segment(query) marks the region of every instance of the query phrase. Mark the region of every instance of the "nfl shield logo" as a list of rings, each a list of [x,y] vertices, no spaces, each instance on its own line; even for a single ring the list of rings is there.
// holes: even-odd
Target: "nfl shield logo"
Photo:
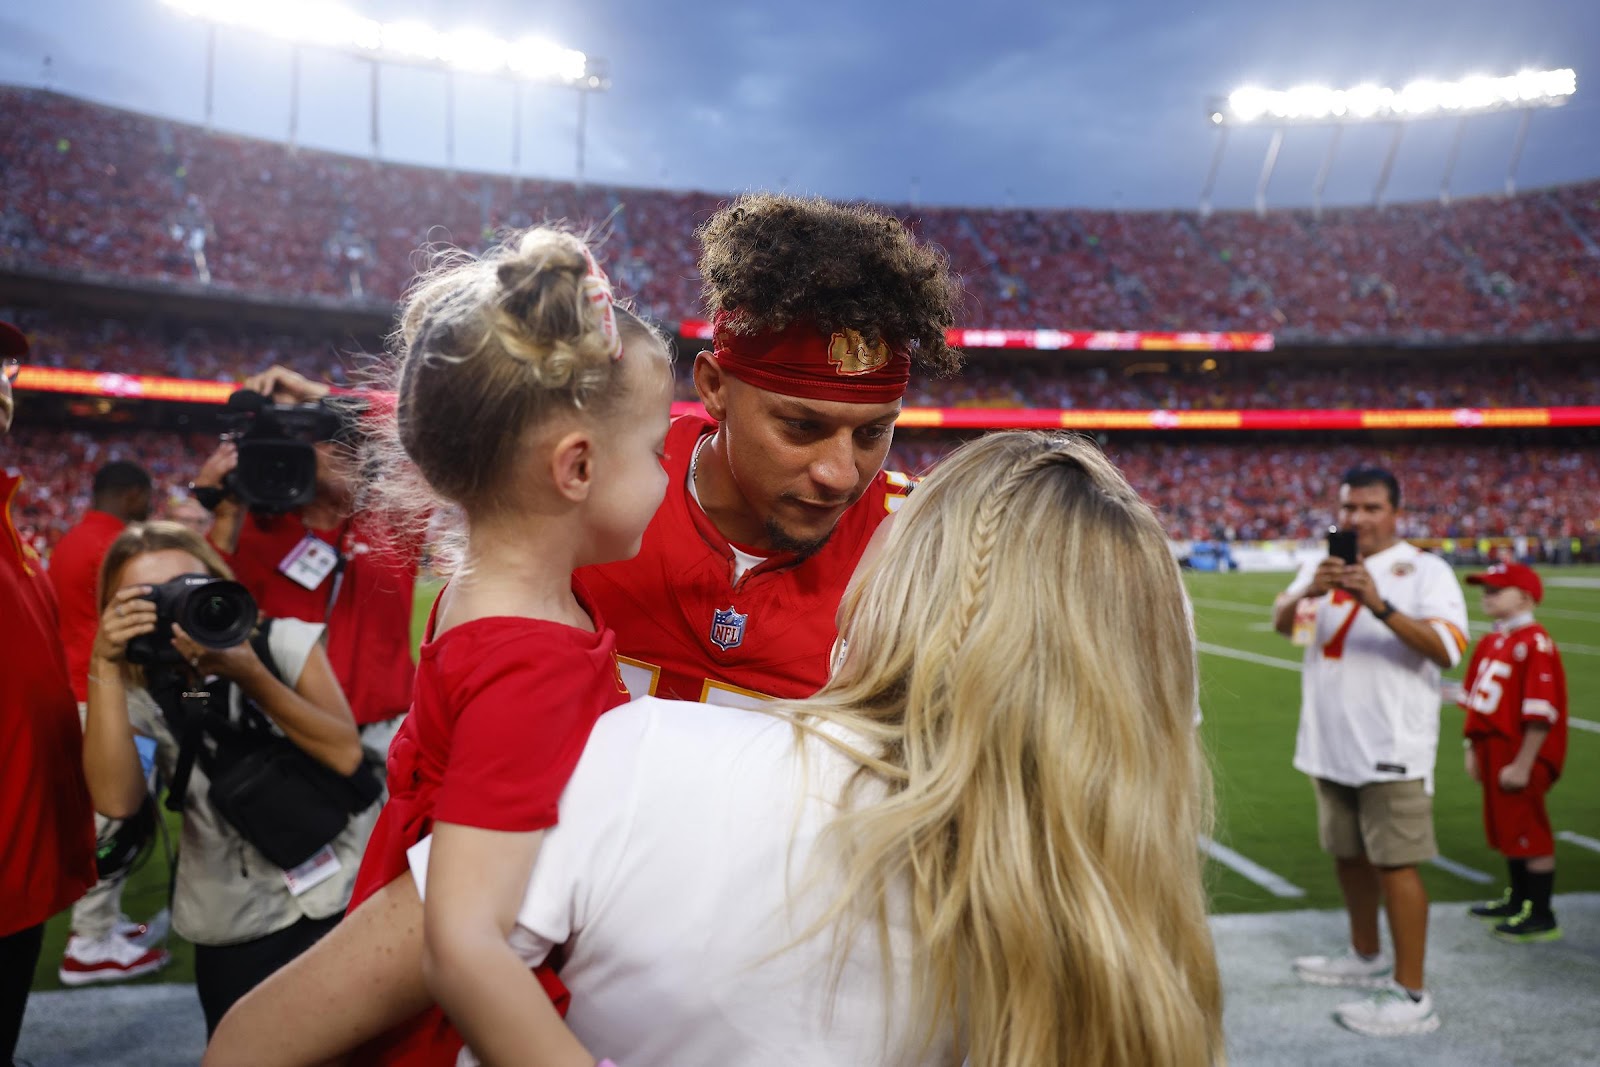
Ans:
[[[727,651],[741,644],[744,636],[748,615],[738,613],[731,607],[727,609],[715,609],[710,632],[710,640],[723,651]]]

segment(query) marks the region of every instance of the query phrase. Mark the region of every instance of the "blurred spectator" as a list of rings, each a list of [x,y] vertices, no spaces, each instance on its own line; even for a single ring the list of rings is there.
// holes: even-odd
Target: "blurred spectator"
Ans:
[[[5,618],[5,638],[0,643],[0,825],[6,828],[0,855],[0,1011],[0,1063],[11,1064],[42,943],[45,920],[82,896],[95,881],[95,832],[82,763],[82,736],[60,639],[54,595],[39,558],[14,527],[9,504],[23,478],[9,468],[0,473],[0,551],[0,618]],[[11,325],[0,321],[0,361],[27,355],[27,340]],[[14,410],[9,371],[0,377],[0,437],[9,431]]]
[[[135,463],[119,459],[103,466],[94,474],[89,511],[62,538],[51,554],[49,574],[59,604],[61,641],[66,654],[73,691],[81,714],[88,696],[89,665],[100,616],[97,593],[100,570],[107,549],[129,522],[143,522],[150,514],[152,491],[151,477]],[[168,953],[152,943],[165,933],[165,920],[149,926],[128,920],[120,914],[122,873],[102,879],[72,908],[71,932],[59,971],[61,982],[72,986],[120,981],[151,973],[168,963]],[[117,822],[95,815],[97,837],[104,842],[116,831]]]

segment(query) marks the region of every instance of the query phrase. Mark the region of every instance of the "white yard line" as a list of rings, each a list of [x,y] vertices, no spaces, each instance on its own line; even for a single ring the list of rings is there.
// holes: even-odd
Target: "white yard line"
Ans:
[[[1476,884],[1491,884],[1494,880],[1494,876],[1490,874],[1465,865],[1441,855],[1427,861],[1432,865],[1463,879]]]
[[[1200,848],[1209,856],[1279,898],[1300,898],[1306,896],[1306,891],[1242,855],[1236,851],[1203,835],[1200,839]]]
[[[1274,668],[1299,672],[1303,666],[1300,662],[1262,655],[1206,642],[1196,642],[1196,649],[1201,652]],[[1573,728],[1589,732],[1600,734],[1600,723],[1569,716],[1569,725]],[[1442,703],[1453,704],[1454,699],[1447,699]]]
[[[1536,615],[1575,621],[1594,622],[1600,622],[1600,613],[1541,607],[1536,609]]]
[[[1257,603],[1241,602],[1207,598],[1199,598],[1191,597],[1191,603],[1200,606],[1217,608],[1223,610],[1242,612],[1266,616],[1271,616],[1273,608],[1272,603]]]
[[[1600,840],[1570,831],[1561,831],[1556,833],[1557,839],[1565,841],[1594,852],[1600,853]]]
[[[1260,665],[1299,672],[1302,667],[1301,662],[1272,657],[1204,642],[1196,641],[1196,648],[1201,652],[1224,657],[1236,659]]]

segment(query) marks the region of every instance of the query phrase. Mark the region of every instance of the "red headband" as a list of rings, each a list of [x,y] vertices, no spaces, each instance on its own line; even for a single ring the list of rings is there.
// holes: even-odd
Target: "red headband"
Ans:
[[[724,372],[749,385],[776,393],[801,398],[852,403],[890,403],[903,397],[910,378],[910,354],[906,347],[891,347],[885,340],[869,346],[858,331],[846,329],[823,335],[810,323],[796,323],[779,332],[750,335],[737,334],[732,327],[734,317],[720,310],[713,319],[713,356]]]

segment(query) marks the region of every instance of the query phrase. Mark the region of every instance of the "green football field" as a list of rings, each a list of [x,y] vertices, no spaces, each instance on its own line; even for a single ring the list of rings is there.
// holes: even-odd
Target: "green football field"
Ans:
[[[1278,896],[1221,863],[1211,863],[1213,911],[1230,912],[1341,905],[1330,861],[1317,847],[1314,802],[1307,778],[1291,768],[1299,705],[1299,649],[1271,630],[1269,605],[1290,580],[1288,574],[1190,574],[1201,647],[1203,732],[1213,763],[1219,807],[1217,840],[1303,892],[1305,896]],[[1549,797],[1555,829],[1579,835],[1600,848],[1600,793],[1593,785],[1600,749],[1600,567],[1544,569],[1547,588],[1538,616],[1561,648],[1567,674],[1572,725],[1565,773]],[[1483,840],[1480,788],[1464,772],[1459,739],[1463,712],[1452,704],[1442,709],[1435,801],[1436,832],[1441,855],[1455,870],[1426,865],[1422,875],[1434,900],[1445,901],[1497,896],[1504,881],[1504,862]],[[1565,840],[1557,840],[1558,893],[1600,889],[1600,853]],[[1487,626],[1476,588],[1468,586],[1467,598],[1475,642]],[[1469,871],[1493,875],[1492,883],[1473,882]],[[1461,667],[1446,676],[1459,680]]]
[[[1270,604],[1289,579],[1288,574],[1193,574],[1188,577],[1201,645],[1203,732],[1214,766],[1219,813],[1216,841],[1230,850],[1229,861],[1209,864],[1213,911],[1220,913],[1340,906],[1329,859],[1317,848],[1313,799],[1308,781],[1291,767],[1299,701],[1298,649],[1270,630]],[[1546,569],[1547,593],[1538,616],[1564,651],[1572,719],[1566,774],[1550,796],[1555,829],[1582,836],[1588,845],[1558,840],[1558,892],[1600,891],[1600,827],[1600,792],[1592,784],[1600,755],[1600,567]],[[1464,774],[1458,741],[1462,713],[1452,706],[1443,709],[1440,754],[1436,775],[1436,828],[1441,855],[1452,868],[1425,866],[1424,878],[1435,901],[1459,901],[1499,895],[1504,862],[1484,844],[1478,787]],[[166,903],[166,868],[159,854],[129,881],[123,909],[144,918]],[[66,936],[67,916],[51,921],[36,978],[36,989],[60,988],[55,975]],[[192,949],[174,936],[172,966],[140,982],[192,982]],[[438,583],[420,583],[413,621],[414,642],[419,638]],[[1475,589],[1467,588],[1475,640],[1486,626]],[[1253,871],[1256,881],[1237,872],[1241,866]]]

